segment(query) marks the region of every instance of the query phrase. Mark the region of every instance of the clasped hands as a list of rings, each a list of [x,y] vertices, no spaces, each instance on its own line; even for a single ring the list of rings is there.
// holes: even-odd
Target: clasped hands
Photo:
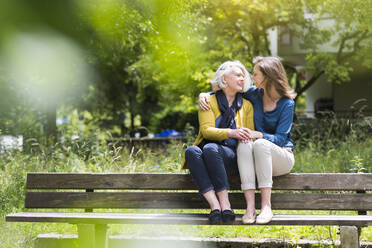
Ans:
[[[257,131],[252,130],[248,128],[242,127],[235,129],[228,130],[228,137],[230,138],[234,138],[243,142],[244,143],[246,143],[253,140],[253,139],[257,139],[262,138],[262,133]]]

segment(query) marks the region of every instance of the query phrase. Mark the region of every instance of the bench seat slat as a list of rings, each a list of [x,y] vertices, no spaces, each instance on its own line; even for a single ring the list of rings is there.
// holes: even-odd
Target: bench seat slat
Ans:
[[[137,213],[71,213],[31,212],[23,212],[19,213],[6,215],[6,221],[11,222],[53,222],[77,224],[82,223],[107,224],[182,224],[186,225],[190,224],[195,225],[209,225],[207,214],[167,214],[147,213],[143,214]],[[365,226],[372,225],[372,216],[344,215],[274,215],[272,221],[266,225],[342,225]],[[237,225],[241,225],[241,215],[237,215],[237,220],[232,224]]]
[[[195,190],[196,187],[189,174],[172,174],[150,173],[142,173],[124,174],[116,173],[112,174],[66,173],[28,173],[26,189],[137,189],[170,190]],[[351,173],[303,173],[299,174],[294,173],[274,178],[273,189],[284,190],[372,190],[372,180],[370,180],[372,173],[359,174]],[[240,190],[240,176],[230,177],[231,190]]]
[[[208,204],[199,193],[152,192],[26,192],[25,208],[127,208],[150,209],[196,209],[209,208]],[[273,209],[295,210],[356,210],[365,211],[372,210],[372,194],[365,194],[337,193],[330,194],[312,193],[272,193],[272,205]],[[242,193],[230,193],[229,196],[233,209],[245,209],[245,201]],[[256,194],[256,207],[260,208],[260,194]]]

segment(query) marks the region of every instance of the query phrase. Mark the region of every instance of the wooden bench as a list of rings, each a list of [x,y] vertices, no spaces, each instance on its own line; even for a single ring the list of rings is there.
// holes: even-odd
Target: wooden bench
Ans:
[[[10,214],[5,217],[7,222],[38,222],[69,223],[78,225],[79,248],[84,247],[106,248],[108,224],[155,224],[184,225],[208,225],[208,214],[175,213],[131,213],[93,212],[93,209],[208,209],[208,205],[197,191],[190,175],[186,174],[92,174],[60,173],[29,173],[27,176],[25,208],[33,211]],[[348,214],[338,215],[275,215],[269,225],[332,225],[341,226],[341,241],[345,247],[359,247],[358,229],[372,225],[372,216],[366,213],[372,209],[372,195],[367,192],[372,190],[372,174],[327,174],[305,173],[303,174],[291,174],[274,178],[272,201],[272,207],[276,210],[332,210],[353,211]],[[230,197],[233,209],[245,209],[245,203],[243,195],[240,191],[232,191]],[[85,212],[55,212],[45,211],[33,212],[37,209],[84,209]],[[230,177],[231,190],[240,190],[240,177]],[[237,220],[231,225],[241,225],[241,215],[237,215]],[[260,208],[260,197],[257,193],[256,206]]]

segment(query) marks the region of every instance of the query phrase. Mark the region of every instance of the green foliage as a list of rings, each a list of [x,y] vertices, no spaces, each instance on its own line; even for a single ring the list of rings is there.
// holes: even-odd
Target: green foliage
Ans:
[[[338,173],[363,172],[372,172],[371,149],[371,139],[368,140],[354,143],[348,142],[343,143],[336,146],[329,146],[327,150],[320,149],[321,145],[320,142],[316,142],[308,141],[306,147],[299,147],[295,149],[295,156],[296,162],[293,171],[299,172],[316,173],[314,172],[323,173],[321,172]],[[356,163],[364,162],[357,166]],[[364,167],[357,167],[362,166]]]
[[[284,0],[251,2],[241,0],[232,2],[220,1],[168,1],[163,2],[155,1],[146,2],[140,1],[129,1],[124,4],[116,1],[109,1],[99,6],[94,5],[90,9],[93,14],[93,28],[106,36],[114,36],[109,43],[114,49],[107,49],[100,45],[106,43],[106,39],[98,39],[99,47],[93,46],[93,51],[97,51],[102,47],[100,54],[105,56],[96,56],[95,61],[104,65],[113,58],[121,58],[108,63],[114,68],[107,68],[102,72],[104,82],[99,82],[92,95],[108,102],[98,108],[107,113],[107,109],[116,114],[111,117],[113,125],[121,125],[121,135],[128,132],[124,127],[125,112],[131,112],[132,124],[134,116],[140,116],[142,125],[157,128],[165,113],[179,112],[176,106],[186,103],[188,108],[194,104],[199,91],[210,91],[209,81],[218,65],[226,60],[240,59],[250,69],[253,56],[270,54],[267,32],[270,28],[277,27],[281,30],[285,30],[301,40],[300,46],[308,51],[306,70],[314,72],[314,77],[308,81],[294,80],[293,86],[300,95],[317,80],[320,75],[325,74],[329,81],[342,83],[351,79],[349,75],[353,68],[349,54],[353,55],[353,46],[356,53],[360,50],[369,38],[367,22],[363,18],[352,24],[349,17],[356,14],[364,16],[364,11],[351,14],[346,10],[348,6],[330,0],[325,2],[316,0],[308,1]],[[320,52],[319,47],[332,41],[338,52]],[[335,19],[336,26],[326,28],[319,25],[325,17]],[[350,36],[350,32],[355,29],[364,35]],[[370,7],[358,1],[357,7]],[[335,15],[339,9],[343,10],[342,16]],[[168,128],[180,125],[169,122]],[[305,17],[307,13],[314,14],[312,18]],[[361,63],[368,63],[368,58],[364,58]],[[123,20],[122,13],[130,17]],[[349,34],[342,26],[348,26]],[[188,97],[191,101],[182,101]],[[115,33],[122,33],[117,38]],[[117,40],[119,45],[113,45]],[[293,72],[298,78],[298,72]]]
[[[112,124],[120,127],[122,136],[135,128],[134,117],[140,116],[142,126],[149,126],[154,114],[161,111],[162,107],[180,104],[179,95],[187,96],[192,90],[194,97],[198,92],[194,85],[195,81],[192,76],[200,64],[201,52],[199,46],[198,23],[190,11],[191,5],[186,1],[168,1],[166,5],[163,1],[130,1],[124,2],[112,0],[99,3],[80,4],[84,14],[83,19],[92,25],[96,35],[92,37],[90,49],[92,54],[91,61],[100,72],[101,78],[91,87],[91,91],[87,101],[90,112],[102,115],[102,122],[110,118]],[[129,113],[130,123],[129,131],[124,124],[128,112]],[[97,97],[101,101],[94,101]]]
[[[219,64],[227,60],[240,60],[251,71],[253,56],[271,54],[267,32],[272,28],[278,28],[279,35],[289,34],[300,42],[300,47],[306,55],[306,72],[312,72],[313,76],[306,81],[300,79],[298,71],[288,65],[288,73],[292,85],[301,96],[323,73],[332,82],[342,83],[350,80],[350,73],[358,66],[372,67],[371,1],[362,0],[348,1],[326,0],[269,0],[259,1],[237,0],[231,1],[213,0],[166,0],[133,0],[127,1],[105,0],[100,2],[88,1],[65,1],[63,5],[64,13],[60,13],[62,3],[52,4],[47,10],[40,1],[31,5],[24,1],[10,2],[0,1],[0,13],[8,17],[0,34],[0,52],[6,63],[0,63],[0,99],[1,127],[5,130],[9,127],[17,130],[38,129],[53,125],[53,114],[62,106],[76,107],[81,111],[88,110],[99,126],[114,130],[113,135],[123,137],[141,126],[156,130],[166,113],[185,113],[192,116],[199,91],[210,91],[210,80]],[[27,112],[31,121],[14,122]],[[163,128],[174,128],[183,129],[179,123],[169,123]],[[332,20],[333,25],[322,26],[325,20]],[[8,73],[18,66],[18,73]],[[31,81],[35,87],[27,88]],[[328,45],[330,50],[321,50]],[[30,92],[33,97],[27,100]],[[46,112],[44,107],[53,110]],[[184,109],[178,109],[181,104]],[[28,39],[15,39],[21,37]]]
[[[362,159],[358,156],[354,156],[354,160],[353,158],[351,161],[353,164],[353,168],[350,169],[351,172],[358,173],[362,173],[366,172],[366,168],[363,167],[363,159]]]
[[[80,46],[85,44],[85,35],[88,29],[80,21],[80,14],[76,12],[74,0],[47,5],[42,1],[37,1],[30,5],[27,1],[0,1],[0,14],[8,20],[3,22],[0,32],[0,70],[1,74],[0,85],[0,98],[4,100],[4,106],[0,107],[0,116],[13,115],[13,119],[32,118],[27,122],[20,121],[14,126],[15,132],[42,127],[46,130],[53,129],[55,125],[48,116],[54,116],[57,107],[64,102],[72,104],[78,104],[81,96],[85,91],[87,84],[93,74],[86,65],[84,54]],[[33,121],[36,114],[39,123],[35,126]],[[23,117],[24,112],[32,114]],[[14,133],[11,129],[9,133]]]
[[[295,153],[296,161],[294,170],[300,172],[353,172],[357,173],[366,172],[372,173],[371,154],[372,119],[362,114],[363,107],[358,106],[358,101],[351,107],[355,111],[351,116],[340,118],[335,116],[334,113],[326,113],[325,117],[316,120],[306,119],[299,119],[294,125],[291,133],[295,144]]]
[[[371,1],[358,0],[354,1],[340,1],[334,0],[320,1],[306,1],[307,12],[313,16],[308,19],[306,25],[301,26],[302,33],[297,33],[297,37],[303,40],[299,46],[307,50],[305,69],[314,75],[305,83],[302,83],[298,88],[301,94],[318,79],[319,75],[325,74],[329,82],[341,83],[350,81],[350,73],[360,67],[372,68],[372,58],[371,54],[372,42],[372,19],[369,13],[372,11],[372,5]],[[328,21],[327,25],[323,24]],[[327,48],[325,50],[322,46]]]
[[[186,126],[187,123],[194,127],[198,127],[199,125],[197,117],[197,111],[191,112],[185,112],[182,110],[170,108],[166,108],[160,113],[154,116],[154,119],[152,129],[156,132],[161,132],[161,130],[167,129],[171,127],[176,130],[184,130]]]
[[[338,63],[336,54],[334,54],[323,52],[317,53],[309,53],[306,58],[307,62],[306,69],[310,71],[323,71],[327,78],[329,82],[339,83],[346,82],[350,80],[350,73],[353,69],[348,62],[342,64]]]
[[[314,143],[319,150],[330,150],[342,144],[353,144],[359,141],[364,141],[371,137],[372,133],[372,121],[371,117],[365,116],[363,115],[363,111],[366,106],[362,102],[358,101],[351,106],[349,116],[345,116],[341,117],[337,116],[332,112],[323,112],[323,118],[313,119],[298,119],[294,124],[291,133],[297,147],[301,149],[307,147],[310,143]]]
[[[91,52],[90,62],[95,65],[100,74],[101,78],[94,83],[91,87],[91,91],[86,100],[87,104],[86,107],[94,114],[102,117],[100,121],[110,120],[110,125],[119,127],[122,135],[127,132],[124,122],[126,117],[126,113],[130,113],[131,123],[131,129],[134,129],[134,118],[138,113],[145,117],[157,107],[158,90],[155,84],[148,85],[146,81],[140,80],[140,76],[133,65],[137,62],[148,48],[147,38],[153,31],[153,25],[149,22],[137,11],[133,9],[125,3],[113,0],[96,3],[92,2],[85,2],[80,5],[83,13],[83,20],[91,24],[94,31],[89,48]],[[144,108],[145,102],[149,104]],[[97,98],[101,100],[96,101]]]
[[[276,26],[282,26],[299,25],[305,22],[303,14],[304,2],[293,0],[259,1],[248,1],[244,0],[234,1],[224,1],[206,1],[204,14],[208,17],[209,23],[208,32],[212,39],[210,39],[209,48],[216,51],[217,55],[222,50],[219,60],[225,56],[224,60],[227,59],[240,59],[244,63],[249,63],[252,57],[260,55],[270,55],[269,44],[267,36],[267,30]]]

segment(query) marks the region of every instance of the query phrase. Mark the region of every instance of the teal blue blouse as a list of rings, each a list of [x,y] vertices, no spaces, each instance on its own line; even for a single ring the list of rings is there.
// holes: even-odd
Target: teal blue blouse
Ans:
[[[255,129],[263,134],[263,138],[272,142],[281,147],[288,147],[294,150],[294,145],[291,136],[290,132],[292,127],[294,112],[294,101],[289,98],[283,98],[278,101],[275,109],[271,111],[264,112],[263,102],[262,98],[263,96],[264,90],[253,86],[247,92],[243,93],[243,97],[251,102],[254,108],[254,119]]]

